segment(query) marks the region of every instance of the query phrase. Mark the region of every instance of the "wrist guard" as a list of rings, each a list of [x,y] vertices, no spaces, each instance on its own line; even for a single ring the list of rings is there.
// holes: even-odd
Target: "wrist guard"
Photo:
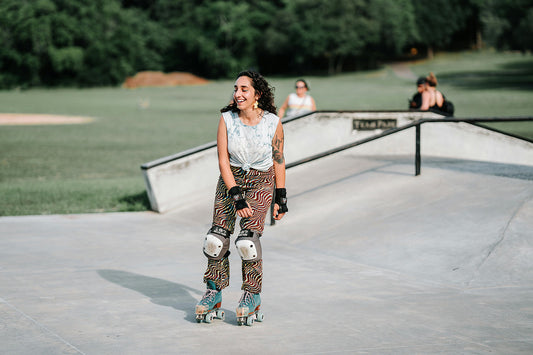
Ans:
[[[280,209],[279,207],[278,213],[284,213],[288,212],[286,190],[285,188],[276,188],[275,193],[275,203],[279,205]]]
[[[229,194],[230,194],[234,202],[235,202],[236,210],[240,210],[248,207],[248,206],[245,199],[244,198],[242,190],[239,186],[234,186],[229,190]]]

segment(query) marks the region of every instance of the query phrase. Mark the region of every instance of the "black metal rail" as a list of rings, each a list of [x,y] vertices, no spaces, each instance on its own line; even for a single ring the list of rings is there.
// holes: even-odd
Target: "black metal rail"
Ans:
[[[313,161],[372,141],[415,127],[416,129],[416,148],[415,167],[417,167],[415,175],[419,175],[421,162],[420,161],[420,145],[421,137],[420,128],[422,124],[429,123],[440,123],[444,122],[448,123],[453,122],[463,122],[473,124],[479,127],[497,132],[533,143],[533,140],[511,134],[492,128],[479,125],[476,123],[485,122],[504,122],[527,121],[533,121],[533,117],[510,117],[506,118],[453,118],[431,119],[421,119],[408,124],[401,127],[387,130],[379,134],[363,139],[337,147],[287,164],[285,169],[287,169]]]
[[[155,167],[168,163],[172,161],[181,159],[185,157],[190,156],[209,149],[216,147],[216,140],[202,145],[186,150],[173,155],[168,156],[149,162],[145,163],[141,165],[141,170],[148,170]],[[417,112],[413,110],[346,110],[338,111],[318,110],[311,112],[307,113],[297,116],[281,119],[283,124],[294,121],[299,120],[311,115],[325,113],[329,114],[332,113],[338,114],[347,113],[385,113],[389,112],[394,113],[401,112]]]

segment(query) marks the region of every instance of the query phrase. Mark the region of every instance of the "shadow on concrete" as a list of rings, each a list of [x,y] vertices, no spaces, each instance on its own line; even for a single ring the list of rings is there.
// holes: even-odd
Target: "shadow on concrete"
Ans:
[[[487,162],[466,160],[439,158],[423,158],[422,168],[425,166],[430,167],[456,171],[461,171],[478,174],[511,178],[530,181],[533,181],[533,166]]]
[[[324,188],[332,186],[357,177],[365,174],[371,172],[378,172],[394,174],[405,175],[405,174],[397,172],[389,172],[384,169],[388,167],[394,165],[394,162],[390,162],[385,164],[368,169],[336,179],[327,182],[310,188],[302,191],[290,196],[294,198],[308,193],[317,191]]]
[[[202,295],[202,291],[180,284],[157,278],[150,277],[119,270],[105,270],[98,270],[98,274],[106,280],[128,289],[130,289],[149,297],[151,302],[155,304],[170,307],[185,312],[185,319],[196,324],[195,313],[195,306],[199,299],[192,297],[191,292]]]
[[[137,194],[125,196],[119,199],[121,205],[120,212],[128,212],[143,211],[150,210],[151,207],[148,195],[146,191]]]
[[[499,89],[504,89],[533,91],[533,60],[528,61],[518,61],[501,65],[500,69],[485,71],[473,71],[469,73],[461,72],[453,72],[443,73],[438,76],[440,83],[454,86],[466,89],[484,90]]]
[[[424,157],[422,154],[421,171],[422,175],[425,168],[434,168],[460,172],[464,172],[487,175],[488,176],[495,176],[511,178],[529,181],[533,181],[533,166],[525,165],[499,163],[470,160],[463,160],[454,158]],[[375,171],[390,174],[394,174],[407,175],[404,173],[400,173],[392,171],[387,171],[387,166],[396,164],[412,166],[414,177],[414,157],[408,156],[400,156],[396,157],[386,156],[366,156],[367,158],[391,163],[371,169],[365,172]]]

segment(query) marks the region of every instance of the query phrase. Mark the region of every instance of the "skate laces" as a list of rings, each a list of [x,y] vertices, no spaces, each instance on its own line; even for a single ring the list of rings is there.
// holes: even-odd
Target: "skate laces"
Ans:
[[[249,305],[254,303],[253,296],[253,295],[251,292],[247,291],[245,291],[241,297],[239,304],[243,305]]]
[[[219,291],[211,289],[208,289],[202,298],[201,302],[205,304],[206,303],[211,303]]]

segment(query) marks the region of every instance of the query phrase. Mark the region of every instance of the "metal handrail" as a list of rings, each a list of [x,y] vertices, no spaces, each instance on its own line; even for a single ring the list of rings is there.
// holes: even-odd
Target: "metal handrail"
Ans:
[[[506,118],[455,118],[429,119],[427,118],[418,120],[400,127],[387,130],[379,134],[337,147],[287,164],[285,169],[287,169],[313,161],[363,144],[391,135],[410,128],[416,127],[417,131],[416,136],[416,149],[419,159],[420,151],[420,126],[425,123],[444,122],[463,122],[473,124],[482,128],[494,131],[523,140],[533,143],[533,140],[508,133],[492,128],[479,125],[475,123],[484,122],[503,122],[526,121],[533,121],[533,117],[508,117]]]
[[[199,146],[168,156],[160,158],[156,160],[145,163],[140,166],[141,170],[148,170],[161,165],[193,155],[212,148],[216,147],[217,143],[216,141],[212,141]],[[377,112],[381,113],[385,112],[416,112],[416,110],[342,110],[338,111],[324,110],[318,110],[295,116],[291,117],[286,117],[281,120],[283,124],[294,121],[302,119],[306,117],[314,114],[327,113],[372,113]]]

